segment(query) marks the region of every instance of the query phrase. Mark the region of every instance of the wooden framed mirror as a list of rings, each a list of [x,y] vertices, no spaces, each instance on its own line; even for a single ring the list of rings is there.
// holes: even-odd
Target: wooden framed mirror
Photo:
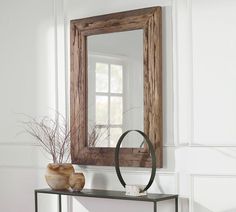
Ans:
[[[70,49],[71,51],[70,114],[71,129],[73,133],[71,140],[71,155],[72,163],[83,165],[96,165],[107,166],[114,165],[114,151],[117,140],[122,133],[127,130],[137,129],[145,132],[152,142],[156,153],[157,162],[157,167],[161,168],[163,163],[162,130],[162,84],[161,13],[161,7],[148,8],[74,20],[70,23],[71,43]],[[136,135],[132,135],[121,149],[120,154],[120,166],[128,166],[151,167],[151,160],[148,149]]]

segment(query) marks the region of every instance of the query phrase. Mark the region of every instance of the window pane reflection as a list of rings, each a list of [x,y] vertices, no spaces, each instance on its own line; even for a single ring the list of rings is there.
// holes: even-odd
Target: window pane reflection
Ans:
[[[116,124],[121,125],[123,120],[123,104],[122,97],[116,97],[114,96],[110,98],[110,120],[111,124]]]
[[[122,93],[123,81],[123,73],[122,66],[120,65],[113,65],[112,63],[110,72],[111,76],[111,80],[110,85],[111,85],[110,90],[111,88],[111,93]]]
[[[96,96],[96,124],[99,125],[97,124],[103,125],[107,125],[108,123],[108,97],[106,96]]]
[[[104,63],[96,63],[96,92],[108,92],[108,64]]]

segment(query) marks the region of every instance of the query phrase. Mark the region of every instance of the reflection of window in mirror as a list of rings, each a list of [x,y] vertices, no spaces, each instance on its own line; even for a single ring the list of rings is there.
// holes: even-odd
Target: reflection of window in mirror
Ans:
[[[119,137],[123,131],[123,113],[124,95],[123,91],[124,79],[125,59],[121,57],[116,56],[112,57],[96,53],[89,55],[88,79],[90,80],[89,85],[89,93],[88,97],[89,118],[88,117],[89,125],[89,130],[95,130],[99,138],[96,143],[96,147],[115,147]]]
[[[89,36],[87,37],[88,53],[88,105],[88,125],[89,135],[93,132],[98,138],[95,143],[93,143],[94,137],[88,141],[89,146],[102,147],[115,147],[118,140],[122,133],[131,129],[138,129],[143,131],[144,125],[144,118],[143,114],[144,104],[143,90],[144,86],[143,69],[143,30],[134,30],[130,31],[110,33]],[[142,137],[137,134],[132,133],[127,136],[122,144],[122,147],[139,148],[142,142]]]

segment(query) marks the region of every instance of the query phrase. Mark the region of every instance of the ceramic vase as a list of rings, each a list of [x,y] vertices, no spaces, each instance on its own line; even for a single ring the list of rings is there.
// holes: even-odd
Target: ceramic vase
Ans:
[[[73,164],[67,163],[58,164],[50,163],[47,167],[45,176],[47,184],[49,185],[51,189],[56,190],[62,190],[69,189],[70,185],[69,184],[69,179],[71,174],[74,173],[74,169],[72,165]]]
[[[85,184],[85,178],[83,173],[72,173],[70,176],[69,180],[69,184],[72,190],[75,191],[81,191],[83,188]]]

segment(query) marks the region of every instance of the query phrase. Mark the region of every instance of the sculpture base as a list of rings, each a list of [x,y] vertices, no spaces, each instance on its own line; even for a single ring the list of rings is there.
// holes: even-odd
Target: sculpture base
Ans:
[[[126,191],[126,195],[131,196],[143,196],[147,195],[147,192],[146,191],[142,192],[142,190],[146,187],[142,185],[126,185],[125,187]]]

